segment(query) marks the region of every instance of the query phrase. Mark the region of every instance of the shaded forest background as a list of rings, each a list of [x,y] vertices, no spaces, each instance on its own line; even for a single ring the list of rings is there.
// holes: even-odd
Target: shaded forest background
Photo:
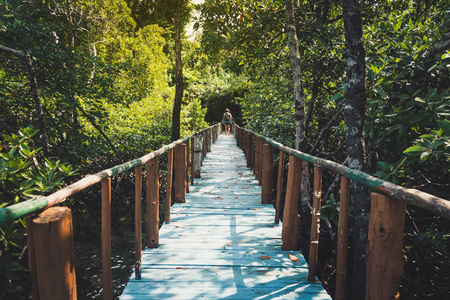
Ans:
[[[183,88],[180,116],[180,135],[185,136],[221,119],[224,110],[229,107],[237,123],[291,147],[295,146],[295,128],[292,71],[285,28],[286,16],[284,1],[211,0],[195,7],[190,1],[126,0],[40,1],[0,0],[0,206],[11,205],[37,195],[46,195],[81,177],[138,157],[171,142],[173,112],[177,80],[175,36],[175,18],[181,18],[181,52]],[[406,187],[413,187],[449,200],[450,142],[450,50],[450,13],[447,1],[401,0],[361,0],[366,67],[367,106],[365,132],[368,173]],[[347,88],[343,16],[341,2],[336,0],[294,1],[297,34],[306,100],[305,152],[346,164],[344,108]],[[449,292],[449,221],[408,206],[405,233],[405,275],[400,292],[404,299],[445,299]],[[29,274],[27,270],[23,220],[1,227],[0,244],[0,299],[9,299],[20,290],[24,299],[28,297]],[[325,175],[322,209],[321,278],[328,289],[333,290],[335,237],[339,203],[339,192],[336,178]],[[99,236],[98,199],[95,191],[88,191],[67,202],[75,212],[81,240]],[[115,189],[124,195],[115,199],[113,223],[117,229],[132,228],[132,197],[127,196],[132,176],[128,174],[115,180]],[[202,28],[195,37],[189,40],[185,30],[195,8],[199,11],[194,28]],[[96,298],[93,292],[85,298]],[[78,273],[90,274],[86,269]]]

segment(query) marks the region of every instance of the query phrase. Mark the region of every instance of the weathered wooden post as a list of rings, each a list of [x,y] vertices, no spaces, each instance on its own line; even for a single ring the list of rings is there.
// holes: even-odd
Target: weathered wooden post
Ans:
[[[141,225],[142,219],[141,213],[142,207],[142,168],[142,166],[135,167],[135,279],[141,279],[141,270],[142,248],[142,223]]]
[[[174,194],[174,201],[177,203],[186,203],[186,170],[185,172],[186,166],[186,157],[185,159],[186,152],[185,148],[187,144],[179,144],[174,149],[174,182],[173,186]]]
[[[190,182],[189,179],[189,172],[190,164],[189,160],[190,156],[190,152],[189,150],[190,148],[189,139],[186,143],[185,152],[186,150],[185,157],[185,163],[186,167],[185,169],[186,175],[185,173],[186,185],[186,193],[188,193],[190,192],[189,187]]]
[[[320,224],[321,197],[322,191],[322,169],[319,165],[315,165],[314,174],[314,186],[313,205],[312,209],[311,230],[310,246],[309,263],[308,281],[313,282],[315,281],[316,270],[317,266],[317,259],[319,242]]]
[[[366,300],[398,299],[398,287],[400,280],[403,275],[403,246],[404,226],[406,205],[403,201],[376,193],[372,193],[371,198],[371,208],[368,235],[368,242],[366,256]]]
[[[112,284],[111,255],[111,178],[101,180],[101,190],[102,224],[102,258],[103,292],[103,298],[106,300],[113,299]]]
[[[259,144],[261,139],[255,136],[255,156],[254,167],[255,179],[259,181],[260,179],[260,171],[261,173],[260,164],[260,156],[261,156]]]
[[[239,128],[238,138],[239,142],[239,148],[243,149],[243,129],[241,128]]]
[[[111,178],[106,179],[102,180],[101,190],[102,204],[102,263],[103,285],[103,299],[113,299],[112,284],[111,257]]]
[[[195,138],[193,137],[191,137],[190,142],[190,178],[190,183],[193,184],[194,184],[194,167],[195,155],[194,157],[195,150],[194,146],[195,142]]]
[[[207,149],[206,149],[208,153],[209,151],[210,153],[212,144],[211,128],[207,128],[206,131],[206,138],[207,142],[206,145]]]
[[[273,148],[270,144],[266,143],[263,146],[262,172],[262,187],[261,204],[272,204],[272,199],[273,177]]]
[[[146,184],[147,206],[147,247],[150,248],[157,248],[159,245],[159,185],[158,158],[156,157],[147,162],[147,179]]]
[[[259,152],[258,167],[259,171],[258,178],[259,184],[262,184],[262,170],[263,152],[263,147],[264,141],[261,139],[257,139],[259,140],[258,143]]]
[[[282,250],[286,251],[289,250],[298,250],[298,244],[300,223],[300,219],[298,213],[298,201],[300,193],[302,162],[302,160],[293,156],[289,156],[289,166],[287,184],[285,204],[283,216],[282,237]]]
[[[202,133],[203,138],[202,142],[203,140],[202,151],[202,162],[207,153],[207,135],[206,130],[203,130]]]
[[[247,162],[246,166],[250,168],[251,168],[252,157],[253,149],[252,137],[251,133],[246,133],[246,158],[247,158],[246,162]]]
[[[194,138],[194,153],[193,168],[192,173],[193,171],[193,177],[196,178],[201,178],[200,171],[201,171],[202,157],[203,135],[196,135]]]
[[[166,222],[170,222],[171,207],[172,197],[173,174],[173,149],[170,149],[168,152],[167,174],[167,180],[166,201]]]
[[[72,214],[69,208],[65,207],[51,207],[43,212],[33,220],[30,216],[27,220],[27,231],[28,245],[30,269],[32,277],[33,287],[33,299],[77,299],[75,268],[74,259]]]
[[[342,175],[341,177],[340,200],[340,207],[339,216],[337,250],[336,284],[335,299],[338,300],[345,300],[345,292],[346,272],[347,250],[348,226],[348,213],[350,198],[350,180]]]
[[[281,211],[280,207],[281,205],[281,200],[283,187],[285,163],[284,162],[285,153],[282,151],[280,151],[279,160],[278,170],[277,187],[277,195],[275,209],[275,224],[279,224],[280,215]]]
[[[247,148],[247,142],[246,138],[247,136],[245,130],[246,129],[241,129],[241,148],[245,156],[246,158],[247,156],[247,152],[246,154]]]
[[[253,147],[251,157],[252,157],[251,162],[251,169],[252,169],[254,174],[255,174],[255,170],[256,152],[256,137],[253,133],[251,139],[252,149]]]

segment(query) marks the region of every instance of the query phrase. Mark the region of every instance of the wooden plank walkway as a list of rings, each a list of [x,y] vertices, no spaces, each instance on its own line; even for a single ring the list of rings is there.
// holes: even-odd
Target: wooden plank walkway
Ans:
[[[234,137],[221,135],[205,158],[201,171],[201,179],[196,179],[187,196],[187,204],[174,204],[171,211],[171,222],[163,225],[160,231],[160,247],[156,249],[146,249],[143,254],[142,279],[137,281],[133,273],[120,299],[287,299],[332,299],[319,283],[311,283],[307,281],[307,264],[300,252],[290,251],[281,251],[281,226],[274,224],[274,210],[272,205],[261,205],[261,189],[251,172],[247,167],[243,153],[237,146]],[[288,253],[300,258],[300,262],[290,261]]]

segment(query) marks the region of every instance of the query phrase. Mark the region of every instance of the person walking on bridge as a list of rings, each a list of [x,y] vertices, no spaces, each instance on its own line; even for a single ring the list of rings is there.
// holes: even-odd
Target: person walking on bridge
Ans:
[[[230,126],[232,122],[233,118],[228,108],[227,109],[226,107],[225,112],[223,115],[222,123],[224,124],[225,128],[225,135],[228,136],[230,135]]]

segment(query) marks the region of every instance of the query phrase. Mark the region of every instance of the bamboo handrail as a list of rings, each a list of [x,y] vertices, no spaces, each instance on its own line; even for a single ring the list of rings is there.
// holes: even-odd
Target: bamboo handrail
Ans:
[[[6,207],[0,208],[0,227],[15,220],[45,208],[48,208],[65,201],[69,197],[88,187],[100,182],[104,179],[108,178],[138,166],[142,166],[150,160],[162,154],[180,144],[184,143],[193,137],[208,129],[218,125],[218,123],[207,128],[195,133],[164,146],[157,150],[149,153],[137,159],[129,161],[124,163],[102,171],[92,175],[88,175],[82,179],[48,196],[37,197],[33,199],[25,201]]]
[[[358,181],[371,188],[385,195],[404,201],[405,203],[420,207],[445,218],[450,219],[450,201],[421,191],[415,189],[402,187],[375,177],[361,171],[355,170],[338,163],[311,155],[283,145],[272,139],[258,134],[246,129],[243,129],[247,132],[270,144],[281,151],[326,169],[339,173],[349,179]],[[241,128],[235,125],[237,128],[242,129]]]

